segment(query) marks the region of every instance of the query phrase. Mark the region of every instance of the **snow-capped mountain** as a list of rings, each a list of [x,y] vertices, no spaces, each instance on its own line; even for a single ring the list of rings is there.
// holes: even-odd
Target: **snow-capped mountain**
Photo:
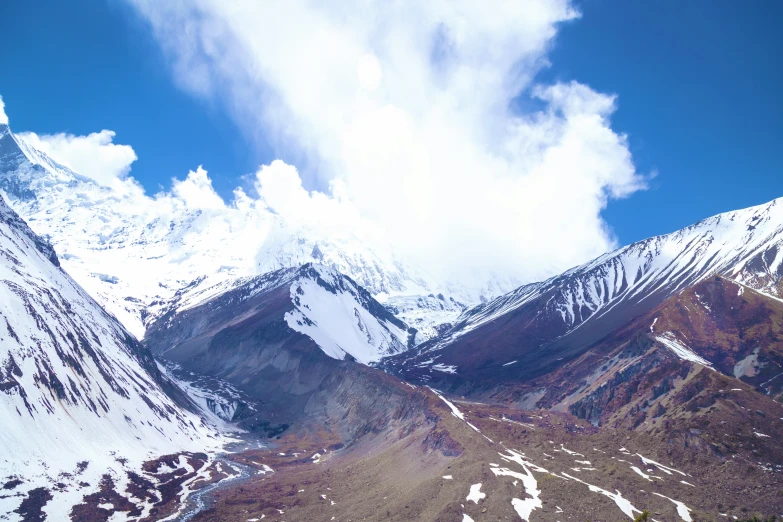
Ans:
[[[461,368],[477,367],[490,361],[499,367],[520,357],[537,354],[539,360],[548,360],[542,353],[557,354],[561,361],[639,315],[647,312],[667,298],[713,275],[720,275],[778,299],[783,297],[783,198],[766,204],[718,215],[670,234],[658,236],[621,248],[545,281],[527,285],[465,312],[451,329],[438,338],[424,344],[407,364],[429,368],[441,365],[459,373]]]
[[[375,362],[384,357],[405,351],[413,332],[352,279],[324,265],[306,264],[301,267],[282,269],[251,278],[242,278],[197,291],[188,289],[178,294],[167,307],[167,313],[151,326],[150,334],[151,342],[157,346],[166,347],[165,351],[155,350],[162,355],[176,351],[182,340],[210,331],[216,323],[225,328],[228,324],[239,323],[258,311],[258,302],[273,294],[276,300],[282,298],[275,308],[278,317],[291,331],[307,336],[329,357],[340,360],[349,357],[364,364]],[[167,343],[155,343],[158,333],[166,333]],[[197,322],[191,318],[196,315],[201,317]]]
[[[434,325],[451,322],[465,309],[513,288],[513,281],[495,280],[474,288],[460,284],[441,282],[394,254],[390,248],[373,247],[347,233],[329,235],[289,224],[259,201],[251,199],[239,191],[234,202],[227,205],[217,198],[195,206],[188,198],[188,189],[210,185],[205,171],[199,169],[170,192],[148,197],[134,180],[115,180],[111,187],[103,186],[58,164],[14,135],[7,125],[0,125],[0,189],[10,204],[36,232],[50,239],[59,252],[64,267],[79,283],[140,339],[151,319],[165,310],[160,307],[184,287],[195,289],[311,262],[329,266],[349,276],[418,330],[419,341],[435,335]]]
[[[220,438],[201,419],[179,406],[171,397],[185,398],[158,370],[150,353],[61,269],[56,253],[46,241],[35,234],[0,197],[0,419],[0,479],[8,493],[0,496],[0,513],[12,513],[29,492],[36,490],[51,520],[63,520],[84,496],[99,490],[103,475],[110,474],[118,491],[124,491],[128,481],[128,471],[138,471],[144,461],[167,454],[216,448]]]
[[[243,428],[272,436],[283,431],[313,407],[314,396],[339,383],[347,375],[363,380],[371,369],[364,367],[386,356],[404,352],[411,333],[406,326],[351,278],[323,265],[308,264],[301,267],[281,269],[267,274],[220,285],[200,292],[183,291],[167,306],[168,311],[150,324],[144,343],[159,359],[176,365],[181,376],[187,377],[189,372],[206,376],[218,383],[225,382],[248,397],[264,402],[252,412],[245,411],[243,418],[231,418]],[[198,395],[224,395],[217,386]]]

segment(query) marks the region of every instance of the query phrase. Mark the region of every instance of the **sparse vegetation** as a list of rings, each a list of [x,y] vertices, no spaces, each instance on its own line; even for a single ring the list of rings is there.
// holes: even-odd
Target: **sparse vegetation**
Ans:
[[[650,515],[649,511],[645,510],[643,510],[634,520],[634,522],[647,522],[649,519]]]

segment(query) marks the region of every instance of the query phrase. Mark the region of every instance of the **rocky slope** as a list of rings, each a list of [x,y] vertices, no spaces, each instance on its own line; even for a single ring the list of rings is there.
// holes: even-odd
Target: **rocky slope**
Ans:
[[[143,519],[153,509],[156,478],[145,478],[151,490],[135,496],[130,490],[134,476],[142,479],[144,462],[169,454],[216,449],[221,442],[217,432],[181,406],[189,404],[185,395],[160,373],[150,353],[63,271],[52,247],[28,227],[0,197],[0,416],[3,420],[0,430],[0,484],[0,519],[15,520],[65,519],[73,506],[104,490]]]
[[[722,396],[696,419],[680,415],[667,418],[667,432],[595,427],[566,413],[550,411],[521,412],[514,408],[449,399],[425,387],[408,388],[409,411],[390,403],[386,422],[378,422],[345,445],[330,422],[284,435],[272,449],[242,453],[237,458],[260,469],[265,466],[275,469],[275,474],[261,476],[239,487],[220,491],[212,505],[193,520],[201,521],[293,520],[448,521],[522,520],[632,520],[646,510],[653,521],[688,521],[747,519],[756,514],[767,516],[780,512],[779,494],[783,483],[780,448],[773,438],[781,434],[772,417],[781,407],[768,400],[761,406],[752,392]],[[732,411],[761,407],[765,417],[755,413],[745,424],[728,427]],[[683,403],[682,411],[691,409],[703,399],[695,395]]]
[[[710,409],[717,401],[735,395],[751,395],[753,401],[774,409],[783,396],[783,337],[780,330],[783,319],[783,303],[726,279],[714,277],[668,299],[649,313],[638,318],[592,345],[580,356],[559,366],[556,370],[536,378],[493,386],[494,399],[569,412],[596,425],[642,429],[663,425],[670,415],[698,416],[696,412]],[[746,413],[736,408],[733,430],[754,416],[752,411]],[[690,404],[685,412],[677,409],[685,403]]]
[[[231,418],[251,429],[276,430],[302,413],[311,397],[328,378],[345,365],[370,364],[386,356],[403,352],[415,334],[352,279],[322,265],[308,264],[298,268],[283,269],[261,276],[239,280],[229,285],[219,285],[196,295],[188,291],[181,293],[168,306],[168,311],[149,326],[145,343],[159,358],[174,362],[183,370],[218,379],[265,403],[245,418]]]

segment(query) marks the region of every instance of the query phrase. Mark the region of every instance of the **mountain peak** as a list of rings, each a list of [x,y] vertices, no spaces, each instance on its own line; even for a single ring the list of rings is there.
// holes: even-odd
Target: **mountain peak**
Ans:
[[[384,356],[395,354],[406,350],[411,332],[406,324],[395,316],[356,281],[331,267],[314,263],[307,263],[297,267],[280,269],[258,276],[223,282],[207,287],[197,285],[165,305],[161,312],[152,322],[146,341],[164,326],[185,321],[194,316],[208,315],[223,318],[227,321],[235,317],[243,317],[258,310],[259,303],[276,302],[276,312],[282,310],[279,318],[290,330],[307,336],[329,357],[340,360],[348,358],[367,364],[378,361]],[[164,343],[170,347],[177,344],[177,339]]]
[[[38,198],[38,194],[59,185],[72,183],[76,181],[91,182],[88,178],[80,176],[30,145],[11,131],[10,127],[6,125],[0,125],[0,188],[11,200],[28,201],[33,201]]]

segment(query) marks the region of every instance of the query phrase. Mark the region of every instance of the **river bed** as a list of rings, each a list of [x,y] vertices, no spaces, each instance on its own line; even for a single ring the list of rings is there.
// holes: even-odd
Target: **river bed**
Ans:
[[[256,474],[256,470],[249,466],[236,462],[230,458],[233,454],[250,449],[264,448],[267,446],[254,438],[249,438],[232,444],[226,447],[231,452],[219,454],[215,458],[215,462],[221,462],[224,468],[229,468],[239,472],[238,474],[207,486],[197,491],[192,492],[185,501],[185,505],[178,517],[173,520],[176,522],[187,522],[191,520],[198,514],[206,509],[210,502],[214,493],[220,490],[235,487],[247,481]]]

